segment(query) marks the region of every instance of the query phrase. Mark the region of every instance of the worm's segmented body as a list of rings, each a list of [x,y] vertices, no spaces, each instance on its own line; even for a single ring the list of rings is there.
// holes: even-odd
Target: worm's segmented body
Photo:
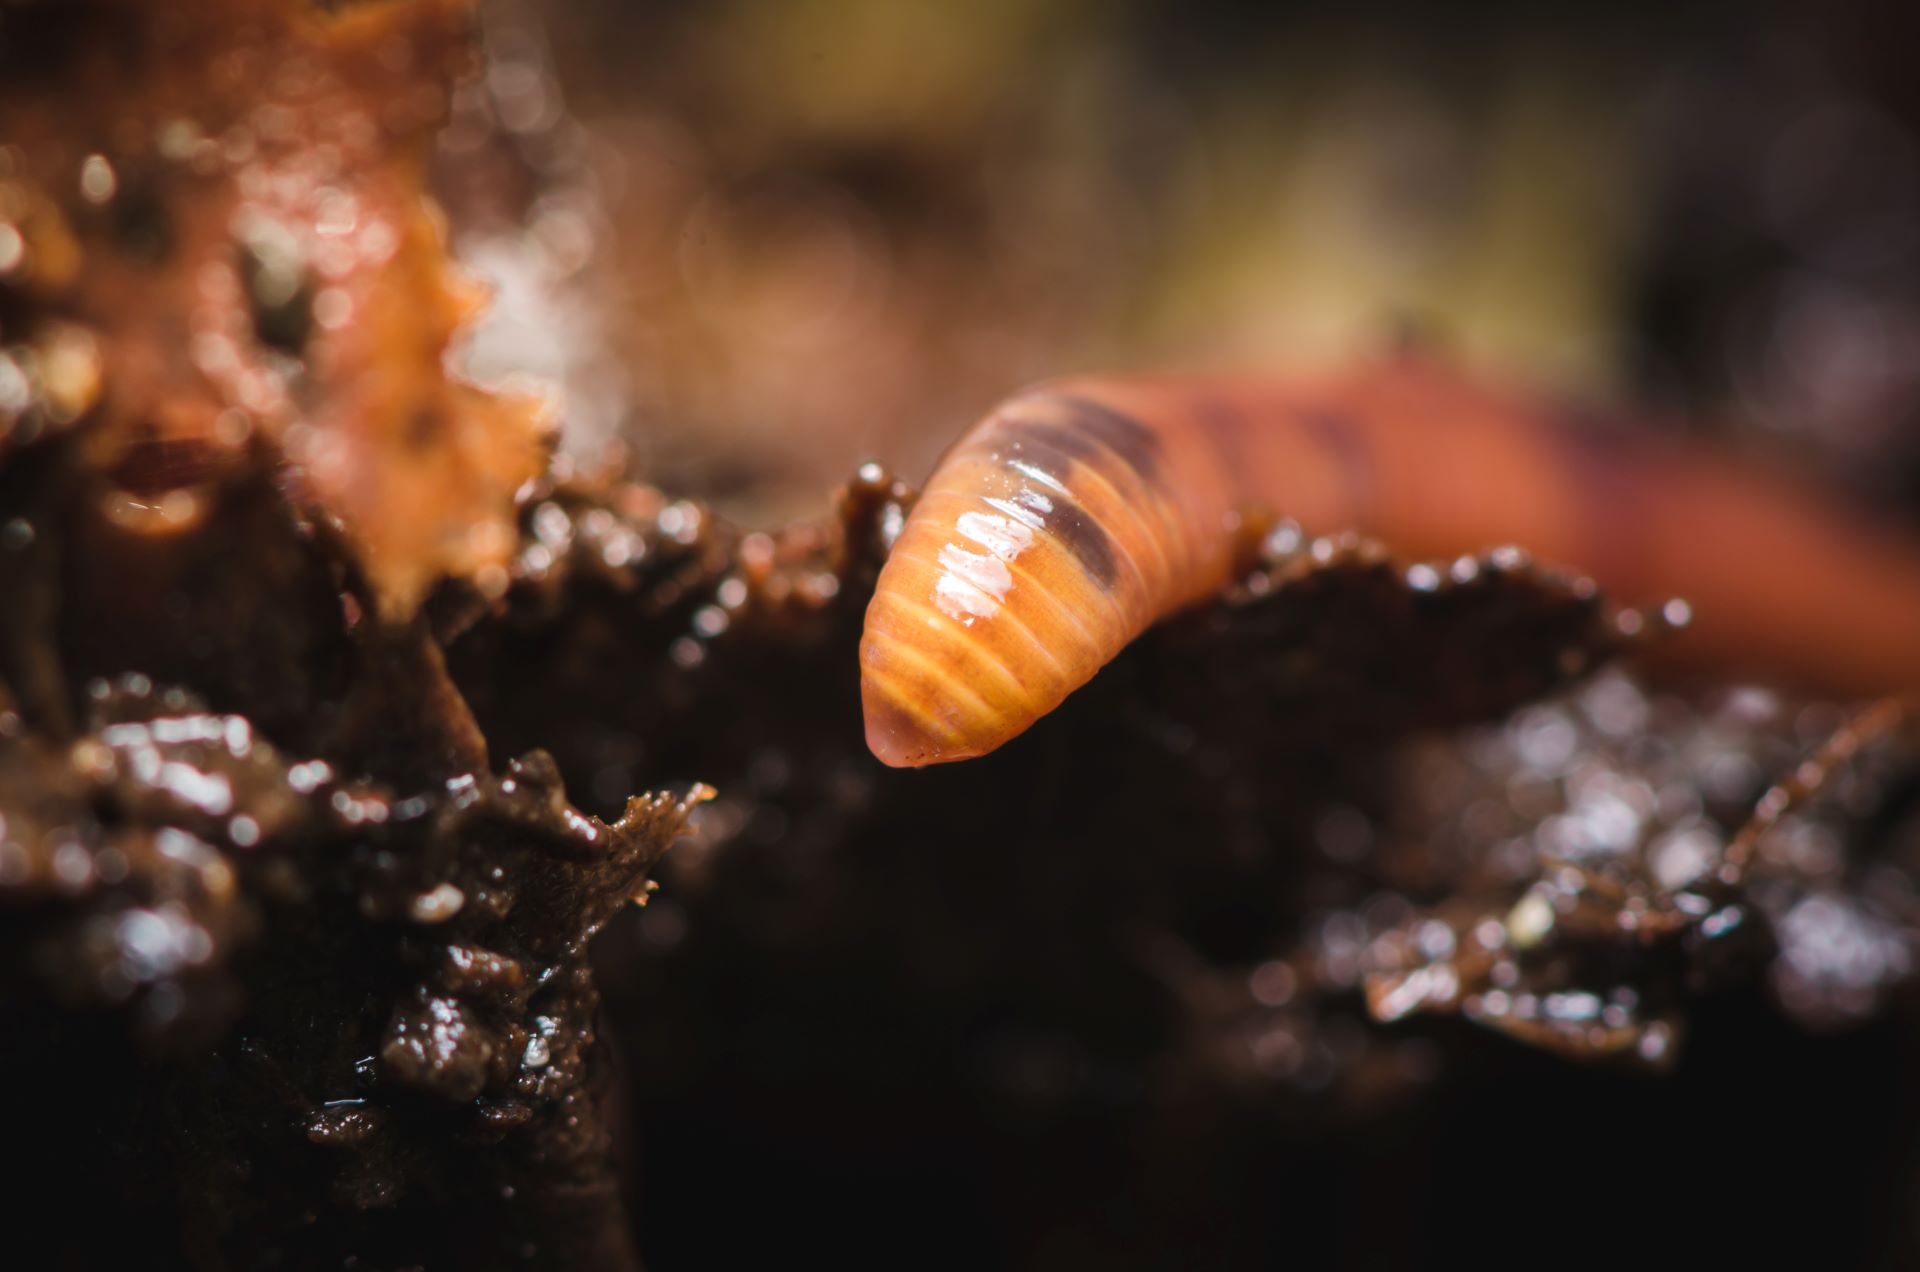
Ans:
[[[1641,437],[1598,432],[1425,366],[1407,365],[1325,380],[1139,378],[1059,381],[1014,397],[963,437],[940,464],[905,524],[879,579],[860,648],[867,742],[886,764],[916,766],[983,755],[1029,727],[1157,619],[1215,593],[1230,580],[1239,512],[1262,505],[1316,533],[1358,528],[1414,560],[1519,544],[1540,559],[1591,574],[1617,600],[1638,604],[1685,596],[1696,619],[1672,652],[1683,660],[1772,673],[1846,694],[1920,687],[1920,545],[1876,529],[1792,484]]]

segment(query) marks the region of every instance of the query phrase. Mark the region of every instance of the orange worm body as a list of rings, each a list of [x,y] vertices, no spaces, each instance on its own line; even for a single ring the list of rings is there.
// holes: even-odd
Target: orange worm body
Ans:
[[[1220,591],[1233,573],[1238,513],[1262,505],[1318,534],[1357,528],[1411,559],[1453,556],[1509,543],[1593,577],[1614,599],[1636,605],[1686,597],[1695,619],[1665,654],[1680,662],[1767,673],[1842,694],[1920,687],[1920,543],[1877,527],[1796,484],[1673,444],[1573,427],[1538,407],[1422,366],[1401,366],[1323,380],[1129,378],[1056,381],[1012,398],[962,438],[940,464],[898,536],[869,607],[859,656],[867,743],[887,765],[916,766],[980,756],[1014,737],[1055,707],[1154,621]]]

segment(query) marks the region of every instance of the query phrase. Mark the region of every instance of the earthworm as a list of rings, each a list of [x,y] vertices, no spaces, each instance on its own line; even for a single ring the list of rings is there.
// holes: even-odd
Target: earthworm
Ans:
[[[1732,464],[1724,456],[1631,430],[1606,431],[1525,398],[1506,396],[1425,363],[1407,360],[1365,371],[1321,377],[1094,377],[1051,382],[1011,398],[961,438],[940,463],[897,536],[867,612],[859,657],[868,746],[887,765],[916,766],[980,756],[1019,734],[1060,703],[1154,621],[1218,593],[1234,573],[1238,514],[1262,506],[1317,534],[1353,529],[1375,537],[1409,560],[1444,558],[1507,544],[1591,577],[1616,601],[1641,605],[1685,597],[1694,619],[1662,655],[1682,665],[1754,672],[1848,696],[1920,687],[1920,544],[1781,474]]]

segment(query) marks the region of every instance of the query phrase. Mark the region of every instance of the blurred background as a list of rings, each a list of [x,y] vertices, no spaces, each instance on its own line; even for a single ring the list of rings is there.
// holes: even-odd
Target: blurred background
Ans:
[[[500,304],[468,352],[470,370],[489,381],[529,372],[565,385],[568,453],[589,465],[618,457],[652,480],[761,524],[810,513],[860,459],[877,456],[917,480],[954,434],[1009,391],[1048,374],[1149,364],[1289,365],[1363,357],[1413,336],[1513,381],[1737,422],[1890,499],[1909,493],[1916,449],[1908,426],[1920,388],[1920,90],[1907,65],[1920,24],[1911,6],[1457,6],[981,0],[961,6],[870,0],[487,1],[486,74],[466,89],[443,146],[442,180],[465,260],[495,284]]]

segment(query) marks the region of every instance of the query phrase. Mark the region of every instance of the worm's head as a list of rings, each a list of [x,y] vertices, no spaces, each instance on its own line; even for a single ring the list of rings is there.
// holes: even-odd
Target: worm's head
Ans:
[[[897,636],[877,626],[870,611],[867,630],[861,642],[861,693],[866,741],[873,755],[889,767],[909,768],[973,758],[997,747],[1003,739],[997,729],[983,729],[962,695],[957,702],[953,686],[934,667],[926,664],[922,650],[902,648]]]

